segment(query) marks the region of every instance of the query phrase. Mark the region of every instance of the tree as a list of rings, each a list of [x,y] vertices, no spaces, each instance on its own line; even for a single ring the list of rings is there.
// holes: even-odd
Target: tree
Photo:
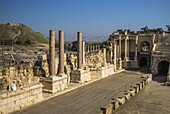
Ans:
[[[73,44],[72,49],[73,51],[77,51],[78,47],[78,41],[75,41],[71,43]]]
[[[168,32],[170,32],[170,25],[166,25],[167,29],[168,27]]]
[[[143,30],[145,32],[149,31],[148,30],[148,26],[146,26],[143,28],[140,29]]]

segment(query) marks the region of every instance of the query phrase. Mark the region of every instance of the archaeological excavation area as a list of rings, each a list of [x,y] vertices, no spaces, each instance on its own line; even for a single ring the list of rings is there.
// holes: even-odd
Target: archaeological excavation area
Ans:
[[[155,81],[160,85],[168,87],[170,80],[170,33],[162,31],[158,29],[149,29],[146,31],[138,31],[136,32],[128,30],[118,30],[111,34],[107,41],[104,43],[90,43],[84,42],[82,32],[77,32],[76,51],[65,49],[64,35],[64,31],[49,30],[49,45],[41,44],[37,44],[37,46],[28,46],[28,47],[16,45],[8,46],[10,45],[0,45],[0,113],[26,113],[24,114],[33,113],[43,113],[72,114],[78,114],[83,113],[90,114],[94,113],[107,114],[118,111],[131,100],[135,99],[140,92],[145,92],[145,88]],[[56,34],[60,40],[56,41],[56,40]],[[56,48],[56,42],[58,43],[58,48]]]

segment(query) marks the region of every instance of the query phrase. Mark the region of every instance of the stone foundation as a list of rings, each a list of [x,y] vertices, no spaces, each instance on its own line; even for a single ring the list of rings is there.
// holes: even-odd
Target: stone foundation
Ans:
[[[0,113],[10,113],[14,111],[18,110],[24,107],[29,106],[35,103],[39,102],[43,100],[42,91],[43,85],[41,83],[37,83],[37,84],[30,85],[22,88],[23,89],[19,89],[15,91],[8,91],[0,92]]]
[[[89,70],[84,70],[80,69],[80,70],[71,71],[71,82],[74,82],[83,83],[91,80],[91,74]]]
[[[114,65],[107,65],[107,66],[96,68],[92,68],[90,69],[91,73],[91,78],[94,79],[103,78],[111,75],[114,74]]]
[[[65,74],[61,76],[55,76],[46,78],[42,78],[40,81],[44,86],[43,91],[46,92],[53,93],[61,91],[63,91],[63,90],[68,88],[67,83],[67,75]]]

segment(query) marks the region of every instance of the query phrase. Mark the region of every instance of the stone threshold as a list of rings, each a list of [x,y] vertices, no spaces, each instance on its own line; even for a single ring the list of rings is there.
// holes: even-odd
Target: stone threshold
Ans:
[[[104,78],[94,79],[87,82],[80,84],[82,83],[72,83],[68,84],[68,89],[62,90],[64,91],[57,92],[53,94],[48,93],[44,92],[43,93],[44,100],[42,102],[44,101],[52,98],[66,93],[74,90],[80,87],[82,87],[86,85],[90,84],[99,80],[106,78],[105,76]],[[123,69],[116,71],[113,75],[121,72],[125,70]],[[108,75],[107,77],[109,77]]]

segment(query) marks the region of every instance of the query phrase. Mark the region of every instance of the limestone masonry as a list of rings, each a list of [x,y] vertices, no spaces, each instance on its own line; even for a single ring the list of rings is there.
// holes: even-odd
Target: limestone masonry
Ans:
[[[165,82],[170,82],[170,33],[161,31],[158,29],[149,29],[146,31],[141,31],[135,32],[128,30],[118,30],[112,34],[110,36],[105,45],[96,45],[83,42],[82,32],[77,32],[78,47],[77,51],[68,51],[64,50],[65,43],[64,42],[64,31],[59,31],[59,51],[55,47],[55,30],[49,30],[49,45],[39,44],[35,47],[27,47],[15,45],[11,46],[0,45],[0,113],[10,113],[12,112],[41,101],[44,100],[43,93],[48,93],[52,94],[63,91],[69,88],[71,84],[76,83],[82,84],[90,81],[104,78],[112,75],[118,72],[129,69],[139,69],[143,72],[149,72],[148,76],[143,77],[142,81],[127,91],[120,98],[120,96],[111,102],[108,106],[101,108],[102,113],[107,112],[109,113],[113,108],[116,109],[121,105],[125,103],[125,101],[130,99],[131,96],[133,96],[147,84],[152,80],[152,77],[159,75],[165,77]]]

